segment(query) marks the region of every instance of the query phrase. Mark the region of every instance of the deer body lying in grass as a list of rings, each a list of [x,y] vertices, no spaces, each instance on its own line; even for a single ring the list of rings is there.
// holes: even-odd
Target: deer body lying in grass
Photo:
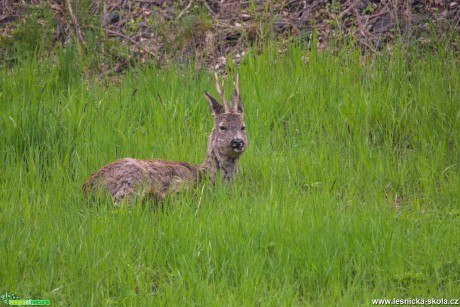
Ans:
[[[214,118],[214,126],[209,136],[205,161],[200,165],[194,165],[184,162],[156,160],[142,160],[130,158],[119,159],[103,167],[91,175],[83,186],[83,190],[85,194],[96,191],[105,191],[109,192],[117,204],[124,199],[130,200],[133,196],[146,197],[152,197],[156,199],[162,199],[168,194],[181,189],[185,185],[194,185],[201,177],[209,177],[211,182],[215,182],[219,170],[224,183],[234,180],[238,169],[238,161],[247,146],[247,139],[243,117],[243,109],[238,86],[238,77],[236,81],[231,99],[231,106],[229,107],[223,91],[223,82],[221,90],[216,73],[215,75],[216,89],[222,101],[222,105],[205,90],[205,95],[210,110]]]

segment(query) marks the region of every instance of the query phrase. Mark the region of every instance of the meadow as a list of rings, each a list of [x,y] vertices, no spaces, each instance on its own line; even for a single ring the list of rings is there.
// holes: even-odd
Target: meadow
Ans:
[[[232,186],[199,184],[197,188],[166,199],[160,206],[149,200],[130,207],[116,208],[108,198],[84,199],[80,188],[88,176],[106,163],[122,157],[153,158],[203,163],[207,138],[213,123],[203,93],[206,89],[216,96],[211,72],[187,67],[133,67],[120,76],[97,78],[81,69],[85,60],[70,46],[48,59],[39,59],[30,52],[13,65],[0,69],[0,160],[0,293],[15,293],[22,299],[50,299],[53,306],[208,305],[371,305],[374,298],[460,298],[460,87],[459,58],[452,48],[422,49],[397,47],[391,52],[363,57],[360,51],[346,46],[335,52],[308,50],[294,43],[282,57],[274,46],[246,56],[239,67],[229,67],[226,89],[230,93],[232,77],[238,72],[250,146],[241,158],[236,182]]]

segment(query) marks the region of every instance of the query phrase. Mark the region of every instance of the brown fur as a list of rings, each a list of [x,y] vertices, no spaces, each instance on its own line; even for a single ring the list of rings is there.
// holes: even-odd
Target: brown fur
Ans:
[[[193,165],[183,162],[156,160],[142,160],[130,158],[123,158],[110,163],[91,175],[83,186],[83,191],[86,195],[92,191],[105,190],[111,194],[116,203],[125,198],[129,199],[136,195],[141,197],[150,196],[160,200],[167,194],[181,190],[185,186],[195,185],[201,176],[208,176],[213,183],[219,170],[224,183],[234,180],[238,169],[238,160],[247,146],[247,138],[243,118],[243,110],[238,87],[238,81],[236,82],[234,92],[232,96],[232,105],[230,109],[221,90],[216,75],[216,87],[223,104],[221,104],[206,91],[205,94],[210,110],[214,117],[214,126],[209,137],[205,161],[200,165]]]

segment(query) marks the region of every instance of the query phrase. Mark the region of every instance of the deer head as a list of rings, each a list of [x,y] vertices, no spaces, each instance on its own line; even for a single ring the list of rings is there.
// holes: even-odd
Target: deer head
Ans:
[[[202,168],[203,169],[211,170],[211,179],[214,180],[216,172],[219,168],[222,172],[222,177],[225,182],[235,177],[237,170],[237,161],[246,148],[248,143],[243,116],[243,108],[239,92],[238,75],[234,84],[234,90],[231,99],[231,106],[229,107],[223,91],[224,83],[220,85],[216,72],[215,75],[215,81],[216,89],[223,104],[220,103],[205,90],[205,96],[207,100],[209,108],[214,118],[214,126],[209,138],[207,156]]]

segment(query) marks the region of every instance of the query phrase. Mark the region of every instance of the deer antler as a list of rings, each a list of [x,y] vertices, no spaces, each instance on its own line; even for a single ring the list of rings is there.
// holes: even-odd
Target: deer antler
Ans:
[[[216,89],[222,101],[224,108],[225,112],[229,112],[229,108],[227,102],[225,98],[224,92],[221,88],[219,84],[218,77],[217,73],[215,72],[214,74],[216,86]],[[222,89],[224,86],[224,80],[222,80]]]
[[[238,108],[239,92],[239,76],[237,73],[236,77],[236,81],[234,83],[234,91],[235,97],[232,96],[232,112],[237,112]]]

